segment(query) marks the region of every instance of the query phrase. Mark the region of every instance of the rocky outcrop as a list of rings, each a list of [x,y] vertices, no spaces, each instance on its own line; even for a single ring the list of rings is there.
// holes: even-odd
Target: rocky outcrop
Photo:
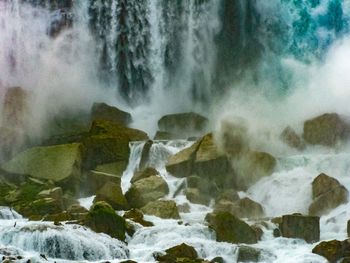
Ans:
[[[281,222],[280,227],[281,233],[283,237],[292,238],[297,238],[304,239],[306,242],[311,243],[318,242],[320,238],[320,223],[319,225],[320,218],[316,216],[305,216],[298,214],[294,214],[292,215],[284,215]]]
[[[173,134],[176,134],[178,138],[186,138],[204,132],[208,123],[208,119],[196,113],[191,112],[187,113],[183,113],[166,115],[161,118],[158,122],[158,126],[161,131],[169,132]]]
[[[169,191],[168,186],[166,182],[163,178],[159,176],[154,175],[149,177],[139,180],[132,184],[130,188],[125,195],[131,207],[136,208],[140,208],[144,206],[150,202],[155,201],[167,195]]]
[[[121,125],[126,126],[130,124],[132,120],[131,114],[127,112],[121,110],[115,107],[108,105],[104,103],[94,103],[91,110],[91,120],[92,122],[96,120],[105,120],[117,123]]]
[[[347,189],[334,178],[330,177],[323,173],[316,177],[312,183],[312,187],[313,201],[309,208],[309,215],[317,215],[319,216],[325,214],[336,207],[342,204],[347,203],[348,199],[348,193]]]
[[[11,160],[3,165],[3,170],[13,173],[31,176],[38,179],[51,181],[67,190],[68,189],[74,192],[78,192],[79,188],[81,173],[82,151],[82,146],[79,144],[66,144],[68,145],[63,145],[44,147],[37,147],[29,149],[17,155]]]
[[[120,181],[117,185],[117,183],[108,182],[98,191],[94,200],[94,202],[105,201],[111,205],[115,210],[126,210],[130,207],[127,201],[122,192],[121,186],[120,185]]]
[[[324,241],[320,243],[313,248],[312,253],[320,255],[327,259],[329,263],[334,263],[338,262],[341,258],[348,257],[350,254],[350,244],[349,240],[340,241],[336,240],[332,240],[330,241]]]
[[[300,136],[296,133],[294,129],[289,126],[288,125],[282,132],[280,136],[281,140],[285,143],[292,148],[298,149],[299,150],[303,150],[305,147],[305,145]]]
[[[342,117],[335,113],[327,113],[312,119],[305,121],[304,126],[303,137],[306,142],[310,144],[315,145],[334,146],[337,142],[345,139],[349,137],[349,125]]]
[[[217,212],[206,215],[206,219],[209,224],[209,227],[213,229],[216,233],[216,240],[219,241],[227,242],[236,244],[241,243],[252,244],[257,243],[257,238],[254,229],[249,226],[248,224],[234,216],[234,215],[228,212]]]
[[[142,212],[149,215],[153,215],[164,219],[180,219],[180,217],[177,206],[175,202],[171,200],[160,200],[152,202],[149,203],[145,206],[141,208]]]
[[[90,210],[85,220],[84,219],[84,224],[90,228],[94,231],[98,233],[104,233],[123,241],[125,240],[126,224],[125,219],[117,215],[111,206],[107,203],[102,201],[103,202],[98,202],[93,205]]]

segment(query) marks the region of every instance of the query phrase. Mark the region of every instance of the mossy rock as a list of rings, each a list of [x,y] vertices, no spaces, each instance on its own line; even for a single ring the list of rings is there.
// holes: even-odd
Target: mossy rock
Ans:
[[[101,201],[94,204],[91,208],[85,220],[84,219],[84,224],[90,228],[94,231],[98,233],[104,233],[109,235],[114,238],[124,241],[125,240],[126,224],[125,219],[117,215],[111,206],[107,202]]]
[[[3,165],[3,169],[9,172],[26,175],[42,180],[49,180],[61,186],[65,189],[69,189],[76,193],[79,189],[81,171],[82,149],[81,144],[76,143],[71,144],[43,147],[37,147],[29,149],[17,155],[11,160]]]
[[[331,263],[335,263],[342,258],[349,255],[350,250],[349,249],[349,244],[347,240],[343,241],[333,240],[329,241],[324,241],[320,243],[313,248],[312,253],[317,254],[324,257],[325,258]]]
[[[119,184],[108,182],[98,191],[96,196],[94,200],[94,202],[103,201],[105,201],[111,205],[115,210],[125,210],[129,209],[129,206],[127,201],[122,192],[122,190],[120,186],[120,182]]]
[[[185,191],[186,198],[192,203],[196,204],[209,205],[210,201],[210,196],[202,193],[196,188],[187,188]]]
[[[125,212],[123,216],[124,218],[129,219],[135,222],[140,224],[145,227],[149,227],[154,225],[153,223],[148,221],[144,220],[144,216],[141,210],[137,209],[132,209],[130,210]]]
[[[29,218],[42,217],[46,215],[58,214],[62,212],[63,212],[64,208],[63,205],[62,200],[58,200],[51,198],[42,198],[29,203],[27,207],[22,207],[21,212],[23,215],[29,217]]]
[[[228,212],[219,212],[215,213],[207,214],[206,219],[210,226],[216,233],[216,237],[217,241],[221,241],[226,242],[237,244],[237,243],[241,243],[252,244],[257,243],[257,239],[256,234],[253,228],[243,221],[239,219],[232,214]]]
[[[177,206],[175,202],[171,200],[156,200],[158,201],[151,202],[149,203],[145,206],[141,208],[142,212],[149,215],[153,215],[164,219],[180,219],[180,217]]]

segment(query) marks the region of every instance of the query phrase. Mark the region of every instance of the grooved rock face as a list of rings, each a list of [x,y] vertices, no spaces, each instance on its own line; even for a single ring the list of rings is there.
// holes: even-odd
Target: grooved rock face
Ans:
[[[339,140],[343,140],[349,136],[349,124],[344,121],[338,114],[334,113],[328,113],[323,115],[322,115],[310,120],[305,121],[304,125],[304,129],[303,136],[304,140],[310,144],[319,145],[330,146],[334,146]]]
[[[340,205],[348,201],[348,190],[334,178],[328,176],[323,173],[316,177],[312,183],[313,201],[309,208],[309,214],[313,215],[317,215],[319,216],[326,213]]]
[[[216,231],[216,237],[217,241],[221,241],[226,242],[237,244],[237,243],[241,243],[252,244],[257,243],[257,239],[256,234],[253,228],[243,221],[239,219],[232,214],[228,212],[219,212],[215,213],[207,214],[206,219],[208,222],[210,227]]]

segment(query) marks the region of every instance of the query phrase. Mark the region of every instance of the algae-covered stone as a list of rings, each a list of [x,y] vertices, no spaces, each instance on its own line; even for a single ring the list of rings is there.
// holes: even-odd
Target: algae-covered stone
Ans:
[[[17,155],[11,160],[3,165],[3,169],[9,172],[27,175],[29,175],[35,178],[53,181],[65,189],[71,189],[77,192],[79,184],[79,179],[81,175],[81,165],[82,153],[80,144],[67,144],[65,145],[43,147],[37,147],[29,149]]]
[[[122,190],[120,186],[120,182],[119,184],[108,182],[98,191],[96,196],[94,200],[94,202],[102,201],[106,201],[108,203],[116,210],[127,210],[129,207],[128,203],[122,192]]]
[[[127,126],[132,120],[131,114],[127,112],[121,110],[115,107],[108,105],[105,103],[94,103],[91,110],[91,119],[92,121],[97,120],[105,120],[114,122],[123,125]]]
[[[91,208],[85,220],[84,225],[88,226],[94,231],[98,233],[104,233],[123,241],[125,240],[126,224],[125,220],[121,217],[117,215],[113,209],[108,203],[102,201],[94,204]]]
[[[175,202],[171,200],[156,200],[158,201],[151,202],[149,203],[145,206],[141,208],[142,212],[149,215],[153,215],[164,219],[179,219],[180,217],[177,206]]]
[[[291,215],[284,215],[282,218],[282,222],[280,226],[281,233],[283,237],[292,238],[297,238],[304,239],[306,242],[311,243],[319,241],[320,237],[320,223],[319,225],[320,218],[316,216],[305,216],[297,214]]]
[[[312,119],[305,121],[304,125],[304,129],[303,138],[310,144],[316,145],[333,146],[339,141],[346,139],[349,135],[349,124],[342,118],[338,114],[334,113],[327,113]]]
[[[146,178],[139,180],[132,184],[130,188],[125,195],[131,207],[136,208],[140,208],[144,206],[148,203],[159,199],[167,195],[169,191],[168,186],[166,182],[162,177],[158,176],[151,176]]]
[[[232,214],[228,212],[219,212],[215,213],[207,214],[206,219],[210,226],[216,233],[216,237],[217,241],[227,242],[236,244],[237,243],[241,243],[252,244],[257,243],[257,239],[256,234],[253,228],[243,221],[239,219]]]

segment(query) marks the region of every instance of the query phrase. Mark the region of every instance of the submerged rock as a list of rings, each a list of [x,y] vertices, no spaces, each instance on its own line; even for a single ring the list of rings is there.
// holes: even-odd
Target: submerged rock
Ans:
[[[320,243],[313,248],[312,253],[317,254],[326,258],[330,263],[334,263],[338,262],[338,260],[342,258],[350,255],[350,245],[349,240],[340,241],[336,240],[332,240],[330,241],[324,241]]]
[[[101,201],[94,204],[91,208],[87,216],[84,221],[84,225],[88,226],[90,228],[94,231],[98,233],[104,233],[123,241],[125,240],[126,224],[125,219],[117,215],[111,206],[107,202]]]
[[[349,135],[349,124],[336,113],[327,113],[312,119],[305,121],[304,126],[304,131],[303,136],[304,140],[310,144],[316,145],[333,146],[339,141],[346,139]]]
[[[297,238],[304,239],[306,242],[311,243],[318,242],[320,239],[320,223],[319,225],[320,218],[316,216],[305,216],[298,214],[294,214],[292,215],[284,215],[281,222],[280,227],[281,233],[283,237],[292,238]]]
[[[130,188],[125,195],[131,207],[136,208],[140,208],[144,206],[150,202],[155,201],[165,196],[169,193],[169,189],[167,183],[163,178],[159,176],[154,175],[149,177],[139,180],[132,184]]]
[[[145,206],[141,208],[142,212],[149,215],[153,215],[164,219],[180,219],[179,211],[175,202],[171,200],[159,200],[157,201],[151,202],[149,203]]]
[[[161,118],[158,122],[158,126],[161,131],[169,132],[177,135],[180,139],[181,137],[186,138],[203,132],[208,124],[208,119],[196,113],[190,112],[188,113],[183,113],[166,115]]]
[[[349,194],[347,190],[339,181],[334,178],[330,177],[323,173],[316,177],[312,183],[313,202],[309,208],[309,215],[317,215],[319,216],[325,214],[331,210],[342,204],[347,203]]]
[[[121,110],[115,107],[108,105],[105,103],[94,103],[91,110],[91,121],[100,120],[105,120],[117,123],[126,126],[130,124],[132,120],[131,114],[127,112]]]
[[[237,243],[241,243],[252,244],[257,243],[257,239],[256,234],[253,228],[243,221],[239,219],[232,214],[228,212],[217,212],[206,215],[206,219],[210,226],[216,233],[216,240],[226,242],[237,244]]]

